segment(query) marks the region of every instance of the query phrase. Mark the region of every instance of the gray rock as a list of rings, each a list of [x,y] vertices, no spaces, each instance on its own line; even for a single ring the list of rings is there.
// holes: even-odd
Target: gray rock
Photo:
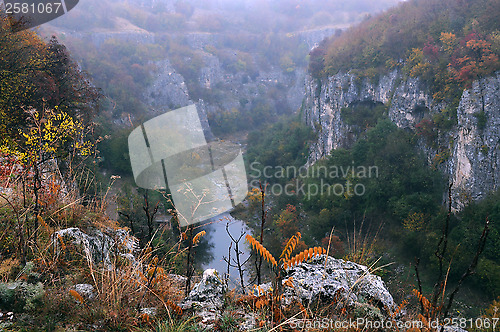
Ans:
[[[181,305],[182,308],[190,308],[197,305],[201,307],[208,306],[220,307],[222,304],[222,298],[225,292],[225,285],[218,273],[215,269],[206,269],[203,274],[202,280],[193,287],[189,294],[184,300]]]
[[[92,259],[95,263],[103,262],[106,266],[110,266],[112,256],[116,251],[119,256],[135,263],[135,258],[133,254],[138,250],[138,240],[134,237],[125,229],[108,229],[105,233],[97,229],[93,229],[89,230],[89,234],[83,232],[78,228],[68,228],[55,232],[52,236],[52,243],[58,256],[61,252],[62,248],[61,242],[66,243],[70,241],[81,249],[87,257]]]
[[[208,53],[204,53],[203,60],[205,66],[201,68],[199,78],[199,82],[200,86],[204,86],[205,88],[210,89],[218,83],[224,81],[223,71],[221,67],[219,59],[215,56]]]
[[[88,284],[77,284],[73,286],[73,289],[85,299],[87,300],[91,300],[95,298],[94,288],[92,285]]]
[[[294,299],[300,300],[304,305],[317,300],[330,302],[335,300],[338,304],[338,308],[356,308],[362,310],[365,304],[369,304],[377,308],[384,314],[391,314],[395,308],[395,304],[392,296],[387,289],[384,283],[380,277],[370,273],[368,267],[355,263],[338,259],[329,256],[321,255],[313,258],[303,263],[288,269],[284,280],[292,276],[294,288],[285,287],[283,295],[285,304],[290,302]],[[324,259],[327,258],[326,265]],[[260,288],[266,288],[269,284],[264,287]]]
[[[453,182],[452,193],[454,202],[458,202],[455,208],[459,210],[468,202],[483,198],[487,193],[500,188],[500,109],[500,71],[497,75],[474,82],[471,89],[464,91],[457,111],[458,123],[453,138],[455,145],[451,147],[452,153],[447,164],[447,169]],[[484,110],[486,122],[484,128],[479,128],[476,115]]]
[[[368,267],[351,262],[320,255],[287,270],[283,282],[288,278],[292,277],[294,287],[285,287],[283,294],[283,304],[287,305],[298,299],[305,307],[309,303],[316,300],[332,302],[336,300],[340,308],[347,308],[353,310],[363,317],[370,317],[374,319],[383,320],[385,316],[392,314],[396,306],[392,297],[381,278],[370,273]],[[221,317],[224,300],[224,294],[227,289],[216,270],[210,269],[204,272],[201,282],[195,285],[189,294],[179,305],[183,310],[192,309],[201,320],[200,325],[205,328],[210,328]],[[255,327],[256,318],[251,314],[242,314],[240,328],[244,330]],[[272,291],[271,282],[258,287],[260,294]]]
[[[150,317],[155,317],[157,313],[157,308],[155,307],[149,307],[145,308],[141,308],[140,310],[140,314],[143,315],[145,314],[149,316]]]
[[[248,331],[253,329],[257,326],[257,322],[258,314],[250,311],[250,312],[241,313],[242,315],[242,321],[239,325],[239,329],[242,331]]]
[[[187,279],[185,276],[183,276],[175,274],[168,274],[169,279],[180,284],[185,284],[185,283]]]
[[[226,291],[225,285],[218,273],[215,269],[206,269],[203,274],[202,280],[193,287],[189,294],[179,305],[183,310],[187,310],[191,309],[196,310],[196,315],[202,320],[198,323],[204,328],[211,327],[221,316],[221,310],[223,303],[223,297]]]
[[[156,63],[158,70],[154,75],[154,79],[151,85],[147,87],[144,94],[144,98],[147,104],[151,106],[153,110],[161,113],[171,109],[179,108],[191,104],[187,88],[183,77],[174,69],[169,60],[165,60]]]

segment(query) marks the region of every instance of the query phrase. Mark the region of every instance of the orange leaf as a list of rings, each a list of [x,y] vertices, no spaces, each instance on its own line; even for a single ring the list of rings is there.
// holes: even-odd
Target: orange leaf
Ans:
[[[84,303],[84,300],[82,296],[76,291],[72,289],[70,290],[69,291],[70,295],[78,301],[78,302],[83,303]]]

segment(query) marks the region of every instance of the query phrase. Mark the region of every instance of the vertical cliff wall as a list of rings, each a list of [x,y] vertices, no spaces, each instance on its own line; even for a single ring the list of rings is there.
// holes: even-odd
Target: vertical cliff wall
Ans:
[[[500,180],[500,157],[499,153],[500,135],[500,72],[495,75],[475,81],[472,88],[463,92],[457,111],[457,122],[451,129],[439,131],[433,148],[421,140],[418,145],[426,154],[430,163],[441,170],[452,184],[453,208],[459,210],[470,201],[480,199],[490,191],[498,189]],[[305,121],[318,133],[318,139],[311,147],[308,164],[310,164],[328,155],[332,149],[349,147],[357,139],[355,130],[345,123],[341,116],[341,109],[356,102],[365,101],[381,102],[389,107],[389,117],[398,127],[413,130],[422,119],[429,118],[445,109],[448,105],[435,101],[423,83],[414,78],[404,78],[396,70],[382,77],[376,83],[360,79],[350,74],[339,74],[320,81],[310,78],[306,86],[303,115]]]

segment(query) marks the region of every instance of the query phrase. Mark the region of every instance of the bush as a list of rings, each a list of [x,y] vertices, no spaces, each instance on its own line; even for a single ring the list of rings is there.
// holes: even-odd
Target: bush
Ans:
[[[486,128],[487,119],[488,119],[485,112],[484,111],[480,111],[473,114],[474,116],[477,120],[477,128],[480,130],[484,130],[485,126]]]
[[[379,119],[386,117],[388,109],[384,104],[371,101],[364,101],[351,104],[348,108],[342,108],[341,114],[346,123],[350,125],[357,126],[362,130],[364,130],[369,127],[374,127],[377,123]]]
[[[18,282],[0,283],[0,307],[5,310],[19,312],[31,311],[35,309],[37,305],[41,305],[44,294],[45,294],[43,284],[40,282],[33,284],[22,281]]]

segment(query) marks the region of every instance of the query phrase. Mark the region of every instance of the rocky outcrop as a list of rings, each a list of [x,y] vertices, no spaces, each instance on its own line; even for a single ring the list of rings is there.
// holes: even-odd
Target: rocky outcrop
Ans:
[[[394,71],[378,80],[377,85],[365,79],[361,83],[358,78],[350,74],[339,74],[331,77],[324,81],[319,81],[310,79],[306,87],[306,92],[304,108],[304,120],[318,132],[318,140],[312,146],[309,160],[310,164],[328,155],[332,149],[349,147],[355,139],[352,129],[343,120],[341,116],[341,109],[347,107],[356,102],[365,101],[381,102],[385,104],[390,104],[389,117],[401,128],[413,127],[422,119],[415,116],[413,111],[418,105],[427,107],[431,105],[429,97],[417,79],[400,82],[401,78],[398,71]]]
[[[97,263],[103,262],[105,266],[110,266],[112,256],[116,253],[121,257],[135,263],[135,258],[134,254],[138,249],[138,239],[129,234],[128,230],[122,229],[108,229],[104,232],[97,229],[91,229],[86,233],[77,228],[68,228],[55,232],[52,236],[52,243],[55,249],[56,255],[61,255],[68,243],[74,244],[77,248],[83,252],[86,257]]]
[[[144,91],[144,101],[149,106],[152,113],[162,113],[169,110],[185,106],[196,100],[202,105],[203,112],[208,115],[218,113],[231,111],[235,109],[241,112],[250,112],[253,107],[265,105],[278,114],[297,111],[301,107],[306,85],[306,69],[297,65],[292,72],[285,72],[281,67],[272,64],[259,53],[249,53],[243,60],[238,56],[239,51],[228,48],[224,45],[222,36],[216,33],[194,32],[171,37],[187,45],[200,56],[201,63],[197,69],[197,75],[188,80],[175,70],[168,59],[156,63],[156,69],[153,81]],[[326,37],[334,34],[335,28],[326,28],[303,31],[295,33],[308,48],[312,48]],[[196,90],[203,96],[190,96],[188,92],[187,83]],[[220,49],[223,55],[212,54],[206,50],[210,48]],[[185,60],[190,61],[190,57]]]
[[[184,310],[191,310],[195,311],[196,315],[201,319],[200,324],[205,327],[213,325],[220,317],[221,311],[223,304],[223,299],[226,289],[225,285],[221,277],[215,269],[206,269],[203,274],[202,280],[193,287],[189,294],[179,305]]]
[[[420,121],[444,110],[448,105],[435,101],[424,84],[418,78],[405,78],[397,71],[392,71],[374,83],[367,79],[362,80],[349,73],[341,73],[321,81],[308,79],[304,104],[304,119],[317,133],[318,139],[311,147],[308,165],[328,155],[332,149],[349,147],[356,139],[355,131],[342,120],[341,109],[357,102],[368,101],[385,103],[389,108],[389,117],[398,127],[413,130]],[[500,168],[499,144],[500,138],[500,72],[491,77],[484,78],[474,82],[471,89],[464,91],[457,110],[457,124],[445,133],[441,133],[438,139],[439,150],[420,145],[428,157],[429,161],[433,161],[438,153],[443,160],[439,167],[453,184],[452,191],[454,208],[460,210],[468,201],[483,198],[488,192],[499,188]],[[484,112],[484,123],[480,124],[478,114]]]
[[[285,305],[294,300],[298,300],[305,306],[313,302],[336,303],[338,309],[346,308],[357,309],[367,306],[380,315],[384,314],[389,315],[395,310],[395,304],[393,298],[380,277],[370,273],[368,267],[352,262],[323,255],[320,255],[294,267],[288,269],[284,279],[292,278],[293,287],[285,287],[283,295]],[[269,288],[272,284],[267,284],[260,287],[265,290]]]
[[[234,108],[248,111],[260,103],[268,104],[279,113],[296,111],[301,107],[306,80],[305,67],[295,66],[293,72],[286,72],[276,63],[272,63],[258,51],[249,51],[243,62],[239,57],[240,50],[234,49],[227,45],[227,36],[221,33],[197,32],[172,32],[167,35],[178,43],[186,46],[201,57],[202,65],[196,68],[197,74],[193,77],[189,77],[187,82],[192,85],[197,85],[196,90],[205,90],[204,97],[207,113],[230,111]],[[198,100],[200,96],[189,96],[185,78],[174,69],[167,55],[164,60],[156,62],[157,70],[153,73],[153,82],[143,91],[144,101],[150,107],[152,112],[163,112],[185,106],[192,103],[191,99]],[[120,22],[125,27],[117,31],[99,31],[83,32],[64,30],[60,34],[83,40],[100,48],[107,40],[114,39],[145,47],[149,44],[161,43],[165,36],[164,33],[149,32],[127,22]],[[296,36],[303,47],[310,49],[316,46],[325,38],[334,34],[338,29],[334,27],[326,27],[287,33],[288,37]],[[130,118],[115,119],[114,123],[120,125],[129,125]],[[255,40],[262,40],[262,35],[249,33],[248,37]],[[215,55],[206,50],[212,48],[221,51],[223,55]],[[193,60],[186,56],[186,62]],[[135,5],[144,6],[140,2]],[[252,100],[256,103],[252,107]],[[231,61],[235,63],[227,65]]]
[[[155,74],[153,83],[148,87],[144,93],[144,98],[147,104],[151,106],[151,109],[160,111],[165,107],[172,109],[183,107],[190,104],[190,100],[187,88],[183,77],[175,71],[169,60],[165,60],[156,63],[157,70]]]
[[[499,188],[500,184],[500,72],[497,75],[474,82],[473,87],[463,93],[457,112],[458,122],[453,138],[455,143],[451,148],[451,156],[447,164],[447,169],[453,184],[455,198],[463,204],[470,200],[480,199],[490,192]],[[478,115],[484,112],[484,123],[480,123]]]
[[[320,255],[287,270],[283,281],[283,285],[287,279],[292,277],[293,287],[284,287],[282,304],[286,306],[295,301],[299,301],[305,306],[316,301],[328,304],[335,302],[339,311],[344,308],[353,310],[364,316],[368,315],[372,318],[382,320],[393,313],[395,308],[394,300],[380,277],[372,274],[366,266],[323,255]],[[202,281],[195,285],[187,297],[179,305],[183,310],[192,309],[200,319],[200,324],[204,327],[210,327],[222,316],[224,309],[224,293],[228,290],[224,282],[216,270],[209,269],[204,272]],[[255,317],[247,313],[234,311],[242,320],[241,329],[253,328],[256,321]],[[258,296],[272,291],[270,282],[259,286],[254,290],[254,295]]]

